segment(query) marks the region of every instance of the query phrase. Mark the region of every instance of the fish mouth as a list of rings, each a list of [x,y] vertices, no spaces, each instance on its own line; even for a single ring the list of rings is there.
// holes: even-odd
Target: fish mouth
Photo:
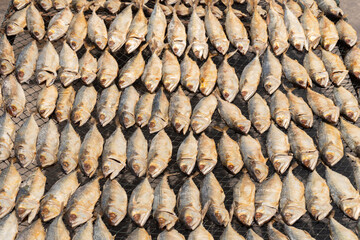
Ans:
[[[251,127],[251,122],[248,120],[245,121],[237,122],[236,121],[235,125],[238,130],[240,130],[241,133],[246,134],[248,133]]]
[[[236,41],[235,45],[238,50],[242,55],[246,55],[247,52],[249,48],[250,42],[248,39],[240,39],[236,40]]]
[[[187,228],[193,230],[197,228],[200,225],[201,221],[201,213],[188,207],[186,207],[180,214],[180,218],[186,227]]]
[[[339,146],[333,145],[329,145],[322,151],[323,153],[322,155],[327,165],[332,166],[333,166],[341,160],[344,154],[343,149]]]
[[[255,94],[255,91],[251,90],[242,89],[240,93],[244,100],[247,101]]]
[[[277,125],[285,129],[287,129],[290,123],[291,117],[291,116],[290,112],[284,111],[280,111],[282,112],[277,112],[274,118],[275,118],[275,123],[276,121]]]
[[[289,225],[292,225],[303,216],[306,212],[306,210],[304,209],[293,207],[291,207],[281,214],[285,223]]]
[[[244,164],[243,163],[239,161],[240,162],[235,164],[229,161],[228,160],[225,164],[226,168],[233,174],[235,175],[240,172],[240,171],[242,168]]]
[[[201,83],[200,85],[200,89],[199,87],[201,93],[205,96],[207,96],[212,92],[215,85],[215,84],[212,86],[206,86],[206,84],[205,83]]]
[[[141,213],[137,213],[132,216],[132,219],[138,226],[143,227],[148,219],[150,215],[151,211],[146,211],[148,212]]]
[[[261,134],[265,132],[270,126],[270,121],[269,121],[265,119],[260,119],[256,121],[253,124],[256,130]]]
[[[280,155],[275,155],[272,159],[272,161],[274,168],[279,174],[283,174],[289,167],[292,159],[293,157],[291,155],[287,155],[279,154]]]
[[[251,226],[253,221],[254,216],[255,215],[249,212],[244,209],[235,209],[235,214],[237,218],[240,222],[246,226]]]
[[[338,41],[338,37],[337,39],[335,38],[325,38],[323,41],[322,46],[323,44],[324,49],[328,51],[332,51],[336,45]]]
[[[334,124],[338,122],[340,111],[339,113],[339,108],[337,107],[333,107],[331,108],[326,111],[324,111],[323,116],[324,119],[330,123],[334,123]]]
[[[46,118],[47,118],[51,115],[55,108],[55,106],[41,106],[43,107],[39,107],[38,111],[41,117]]]
[[[86,71],[82,73],[82,77],[81,78],[83,82],[87,85],[91,84],[96,78],[96,74],[92,72]]]
[[[313,78],[317,84],[321,86],[322,87],[327,87],[329,83],[329,76],[327,72],[318,72],[320,73],[315,73],[313,76]]]
[[[304,47],[307,51],[308,49],[308,45],[306,39],[295,39],[297,40],[293,40],[292,43],[292,44],[295,48],[296,49],[301,52],[304,50]]]
[[[312,171],[314,170],[316,166],[318,161],[319,154],[320,153],[316,150],[312,151],[304,152],[299,153],[301,154],[300,159],[301,163],[306,167]]]
[[[179,165],[180,170],[184,173],[188,175],[190,175],[193,170],[195,166],[196,161],[195,157],[194,159],[188,158],[181,158],[183,159],[178,159]]]
[[[312,34],[308,36],[309,47],[313,48],[314,50],[317,47],[320,41],[320,39],[321,37],[316,34],[317,35]]]
[[[117,209],[110,207],[109,208],[107,211],[107,215],[110,225],[115,226],[117,226],[124,218],[126,214],[123,212]]]
[[[348,74],[348,70],[335,70],[337,71],[333,71],[330,75],[330,78],[332,81],[336,86],[340,86],[343,81],[347,75]]]
[[[192,50],[196,58],[203,60],[207,58],[208,54],[208,46],[206,42],[202,43],[194,43],[192,46]]]
[[[342,110],[342,114],[344,114],[345,118],[346,118],[351,121],[356,122],[360,114],[360,110],[359,107],[355,106],[345,106],[343,112]]]
[[[129,38],[125,44],[125,49],[128,55],[129,54],[133,52],[133,51],[137,49],[143,40],[138,38],[130,37],[132,38]]]
[[[215,40],[214,40],[213,44],[218,52],[219,52],[223,55],[225,55],[228,50],[229,46],[229,41],[226,39],[217,39]]]
[[[146,159],[142,160],[134,159],[129,159],[129,165],[131,169],[132,169],[136,176],[141,177],[145,175],[146,171]]]
[[[261,226],[269,221],[276,213],[277,209],[272,208],[267,206],[260,206],[260,207],[256,209],[255,215],[255,219],[259,226]]]
[[[9,114],[13,117],[17,117],[22,113],[22,109],[21,104],[20,104],[17,102],[13,100],[13,101],[6,105],[6,109]]]
[[[302,114],[298,116],[297,115],[298,121],[297,121],[302,127],[307,128],[311,128],[313,124],[313,117],[308,115]]]
[[[276,78],[273,76],[267,76],[264,81],[265,82],[264,85],[265,90],[271,95],[272,94],[278,89],[281,83],[281,80]]]
[[[95,165],[93,163],[97,161],[89,160],[84,160],[81,165],[82,165],[82,168],[85,174],[89,177],[90,177],[96,172],[97,166],[93,166]]]
[[[177,41],[172,45],[172,49],[176,56],[179,57],[184,53],[186,46],[186,41],[183,41],[179,40],[181,41]]]
[[[25,150],[23,146],[20,146],[16,149],[18,149],[16,152],[16,156],[20,163],[22,167],[26,167],[30,165],[33,161],[35,159],[36,153],[32,153],[29,151]]]
[[[351,47],[355,45],[357,40],[356,38],[345,37],[344,39],[345,43]]]
[[[212,171],[215,167],[217,160],[218,159],[199,159],[198,162],[198,167],[200,171],[203,175],[205,175]]]
[[[332,206],[329,204],[324,204],[320,207],[315,209],[316,208],[310,209],[311,216],[312,215],[316,221],[320,221],[327,217],[331,211],[332,210]]]
[[[278,56],[286,51],[289,47],[289,46],[288,42],[276,41],[272,44],[272,48],[273,50],[275,55]]]

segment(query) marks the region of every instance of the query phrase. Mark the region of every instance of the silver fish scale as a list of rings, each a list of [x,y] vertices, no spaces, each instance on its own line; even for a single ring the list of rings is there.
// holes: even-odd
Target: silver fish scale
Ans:
[[[186,177],[181,173],[175,161],[178,148],[186,136],[179,134],[169,125],[165,129],[173,143],[173,151],[172,158],[166,171],[170,173],[175,172],[179,175],[170,176],[168,180],[171,188],[177,194]],[[36,100],[41,88],[32,76],[29,84],[22,85],[26,95],[26,109],[18,118],[12,118],[18,129],[36,108]],[[239,176],[235,177],[218,162],[213,172],[223,189],[226,196],[225,205],[229,211],[233,200],[232,193]],[[317,222],[311,218],[308,212],[294,226],[307,231],[315,238],[323,240],[329,240],[329,230],[326,222]],[[137,178],[127,166],[116,178],[125,190],[129,198],[132,191],[143,179]],[[105,222],[107,226],[113,235],[117,234],[116,239],[122,239],[135,230],[136,226],[127,215],[117,227],[112,227]],[[229,59],[229,64],[234,67],[239,78],[244,67],[253,59],[254,54],[248,52],[244,57],[237,53]],[[27,30],[14,37],[8,37],[12,43],[16,58],[24,46],[29,43],[32,39]],[[65,175],[58,164],[45,168],[44,173],[47,178],[46,191],[60,178]],[[351,166],[345,157],[331,169],[348,177],[355,187],[354,177]],[[356,221],[352,220],[344,215],[339,208],[332,203],[335,210],[335,219],[345,226],[353,230],[356,230]],[[221,123],[220,115],[215,111],[211,125],[205,132],[207,136],[214,139],[218,144],[222,133],[210,127]],[[203,225],[213,235],[214,239],[218,239],[225,228],[216,225],[206,216]],[[162,231],[158,229],[156,220],[150,217],[144,227],[154,239]],[[138,50],[127,56],[124,51],[120,50],[113,55],[119,63],[119,70],[132,57],[136,54]],[[340,84],[356,96],[355,89],[360,89],[360,84],[348,77]],[[264,156],[267,157],[265,145],[266,139],[266,133],[261,135],[251,127],[249,134],[255,138],[259,139]],[[36,162],[23,169],[17,162],[15,165],[24,180],[36,169]],[[305,184],[309,173],[304,167],[298,166],[293,172],[295,176]],[[106,140],[116,128],[113,121],[104,128],[98,125],[99,131]],[[238,94],[233,103],[240,108],[244,116],[248,118],[247,105]],[[193,109],[202,96],[199,92],[196,94],[183,90],[189,97]],[[288,56],[303,62],[304,54],[296,51],[292,46],[288,52]],[[114,16],[101,9],[96,13],[109,25]],[[313,89],[332,99],[332,86],[325,89],[319,87],[314,84]],[[241,225],[237,220],[233,220],[232,224],[235,230],[246,237],[247,228]],[[314,128],[304,130],[315,140],[317,125],[320,119],[314,115]],[[83,140],[89,128],[89,123],[81,127],[73,126]],[[184,225],[178,222],[174,228],[187,238],[191,231],[185,229]],[[255,224],[253,230],[267,240],[266,226],[261,228]],[[345,45],[338,45],[333,52],[342,56],[349,50]],[[271,98],[260,84],[257,92],[269,103]],[[134,85],[137,91],[142,94],[147,90],[138,80]],[[35,118],[39,128],[49,120],[42,118],[36,113]],[[134,131],[135,127],[123,130],[124,135],[127,140]],[[151,140],[155,134],[149,134],[148,128],[144,127],[143,132],[146,139]],[[151,185],[154,189],[161,179],[160,175],[155,179],[150,179]],[[61,40],[53,42],[58,54],[62,48]],[[50,10],[44,18],[46,24],[56,11]],[[199,175],[193,179],[196,185],[200,187],[203,177]],[[306,99],[305,90],[294,90],[295,94]],[[217,67],[221,64],[222,56],[218,56],[212,58]],[[235,3],[234,8],[246,12],[246,4],[240,5]],[[76,91],[82,86],[81,80],[76,80],[73,85]],[[147,48],[143,53],[146,62],[152,55]],[[321,165],[316,168],[318,172],[323,178],[325,168]],[[97,50],[92,50],[93,57],[100,58],[101,52]],[[0,165],[0,171],[8,167],[8,162],[2,161]],[[25,221],[19,225],[19,232],[29,225]],[[88,177],[83,177],[78,180],[82,185],[89,181]],[[102,89],[96,80],[95,87],[98,92],[98,99]],[[236,133],[229,129],[228,134],[233,139],[237,139]],[[274,169],[268,160],[269,176],[274,173]],[[282,232],[284,232],[283,226],[275,222],[274,226]],[[65,126],[66,121],[58,125],[60,133]],[[146,6],[152,8],[155,1],[149,1]],[[44,46],[44,40],[38,43],[39,50]],[[83,48],[76,53],[81,56],[85,52]],[[351,153],[350,149],[344,144],[346,153]],[[185,26],[190,17],[183,17]],[[104,179],[100,181],[101,187],[106,183]],[[96,111],[92,111],[92,116],[96,119]],[[216,4],[223,11],[224,5]],[[229,52],[235,49],[230,44]],[[214,51],[214,47],[210,45],[210,52]],[[247,27],[248,20],[242,19]],[[87,11],[86,15],[87,19],[91,13]],[[261,0],[260,5],[264,6],[264,0]],[[59,81],[55,81],[56,86],[60,85]],[[5,18],[13,12],[9,11]],[[319,54],[319,50],[315,50],[315,54]],[[50,223],[45,223],[45,229]],[[194,58],[190,50],[190,57]],[[166,92],[169,100],[171,96]],[[201,61],[196,61],[201,66]],[[1,108],[0,115],[4,112]],[[53,114],[50,118],[55,119]],[[150,15],[145,11],[146,16]],[[282,86],[281,91],[285,92]]]

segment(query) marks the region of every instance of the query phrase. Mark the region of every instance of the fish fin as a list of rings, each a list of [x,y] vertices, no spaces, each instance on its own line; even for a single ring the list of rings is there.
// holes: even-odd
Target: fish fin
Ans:
[[[232,223],[231,222],[231,221],[233,217],[235,209],[235,205],[236,204],[232,203],[229,213],[229,221],[227,225]]]
[[[297,162],[293,162],[291,166],[289,167],[289,171],[293,171],[299,164]]]
[[[204,206],[201,211],[202,219],[203,220],[204,219],[207,212],[211,204],[211,200],[209,200],[209,202],[208,200]]]

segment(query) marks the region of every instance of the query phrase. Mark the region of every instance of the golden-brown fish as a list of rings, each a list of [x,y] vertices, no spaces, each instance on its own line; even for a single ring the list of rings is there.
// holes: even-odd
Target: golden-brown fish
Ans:
[[[5,160],[9,158],[11,154],[11,151],[14,146],[14,141],[16,130],[16,126],[12,119],[11,120],[11,115],[6,112],[4,112],[0,117],[0,160]],[[19,133],[20,131],[21,127],[18,131]],[[15,149],[16,147],[16,141],[15,143]],[[16,149],[15,151],[15,156],[16,154]]]
[[[7,75],[11,73],[15,68],[15,58],[13,48],[9,41],[8,40],[5,34],[2,34],[1,38],[0,39],[0,71],[1,75]]]
[[[73,87],[71,86],[70,86],[66,88],[62,86],[60,86],[58,93],[58,97],[56,105],[55,113],[57,121],[60,122],[70,119],[71,110],[75,99],[75,95],[76,93]]]
[[[65,35],[69,28],[71,21],[73,17],[73,14],[68,6],[62,10],[54,15],[51,19],[48,25],[47,32],[47,36],[49,40],[50,41],[54,41],[59,39]]]
[[[56,85],[52,85],[48,87],[47,86],[43,86],[43,88],[40,92],[37,98],[36,107],[37,105],[37,110],[42,118],[48,118],[54,111],[56,106],[56,102],[58,97],[58,91]]]
[[[199,169],[201,173],[205,175],[212,171],[214,168],[217,162],[217,158],[218,156],[214,139],[209,138],[203,131],[198,140],[198,145],[197,164]]]
[[[71,119],[72,119],[74,123],[79,123],[79,127],[83,125],[88,121],[95,106],[97,97],[97,92],[94,87],[92,85],[88,86],[83,86],[77,91],[71,114]]]
[[[319,123],[317,135],[318,137],[318,147],[323,159],[324,159],[326,164],[330,166],[334,165],[341,160],[344,154],[344,150],[343,143],[342,143],[340,131],[335,127],[329,124],[322,121]]]
[[[14,75],[8,75],[2,82],[2,88],[1,90],[4,102],[4,105],[7,112],[13,117],[17,117],[22,113],[25,108],[26,101],[25,97],[25,93],[22,87],[15,77]]]
[[[233,201],[232,205],[234,209],[234,213],[236,217],[240,222],[246,226],[251,226],[254,218],[255,212],[255,185],[248,174],[244,170],[244,172],[236,184],[233,189]]]

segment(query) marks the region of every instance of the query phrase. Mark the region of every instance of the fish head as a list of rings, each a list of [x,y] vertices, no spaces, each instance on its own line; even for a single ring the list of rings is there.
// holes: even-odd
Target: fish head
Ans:
[[[323,87],[324,87],[328,86],[329,82],[329,76],[327,72],[326,71],[324,72],[320,72],[313,74],[312,79],[314,79],[317,84]]]
[[[135,117],[132,113],[124,111],[124,113],[123,111],[120,117],[122,124],[126,127],[124,128],[128,128],[134,125],[135,123]]]
[[[185,87],[190,91],[195,93],[197,90],[199,86],[199,79],[197,78],[198,79],[194,78],[190,78],[192,79],[186,79]]]
[[[269,221],[276,213],[277,209],[275,208],[269,207],[264,205],[260,205],[260,206],[256,208],[255,217],[256,222],[261,226],[265,223]]]
[[[140,206],[135,209],[132,210],[131,214],[131,218],[138,226],[143,227],[146,222],[147,221],[149,217],[151,212],[151,208],[149,209],[146,207],[140,207]]]
[[[323,42],[322,44],[325,50],[330,51],[332,51],[336,45],[338,41],[338,38],[326,38],[322,40],[324,41]]]
[[[229,214],[229,213],[225,207],[220,205],[211,205],[209,209],[209,213],[212,215],[212,219],[219,225],[223,226],[227,226],[227,223],[228,225],[230,219]]]
[[[276,113],[274,118],[276,123],[281,127],[285,129],[287,129],[290,123],[291,117],[291,115],[289,111],[280,111]]]
[[[99,79],[100,85],[104,88],[105,88],[109,87],[114,80],[116,76],[116,75],[113,74],[115,73],[102,73],[100,78]],[[117,74],[116,72],[115,74]]]
[[[352,73],[356,78],[360,79],[360,67],[359,67],[356,65],[355,65],[351,68],[354,68],[352,69]]]
[[[187,228],[193,230],[197,228],[202,220],[202,217],[200,212],[195,210],[195,209],[190,208],[186,208],[180,213],[180,217]]]
[[[311,128],[313,124],[313,116],[309,114],[302,114],[297,116],[297,122],[300,123],[301,126],[305,128]]]
[[[6,29],[6,34],[9,36],[15,35],[23,31],[23,28],[22,28],[18,25],[15,23],[11,22],[7,24]]]
[[[148,41],[149,45],[149,47],[152,53],[155,53],[159,54],[160,52],[164,47],[164,41],[160,38],[159,38],[154,37],[149,40],[151,41]]]
[[[121,36],[114,34],[115,35],[111,35],[108,40],[108,45],[111,51],[114,52],[118,51],[122,46],[125,41],[126,41],[126,37],[125,36]]]
[[[306,210],[300,207],[294,206],[287,206],[282,213],[283,218],[286,224],[291,225],[293,225],[306,211]]]
[[[89,220],[92,216],[92,211],[88,209],[84,209],[83,207],[77,206],[76,208],[74,207],[70,208],[67,212],[67,215],[69,224],[72,228],[76,227]]]
[[[348,74],[348,70],[337,70],[333,71],[330,75],[330,77],[333,83],[337,86],[341,85],[342,82]]]
[[[57,159],[56,160],[56,156],[53,153],[48,151],[49,150],[44,150],[40,152],[37,157],[40,164],[43,167],[49,166],[55,163]]]
[[[4,59],[0,61],[0,73],[3,75],[7,75],[11,73],[14,69],[14,65],[10,62],[7,60]]]
[[[210,82],[205,80],[206,79],[202,79],[201,81],[200,79],[200,88],[199,86],[200,91],[203,95],[207,96],[212,93],[213,89],[215,85],[215,82],[213,83]]]
[[[149,161],[151,161],[148,166],[148,174],[153,178],[155,178],[162,173],[167,166],[168,164],[168,160],[164,159],[160,159],[161,157],[159,156]]]
[[[266,91],[267,91],[269,95],[270,94],[274,93],[279,87],[281,83],[281,81],[275,77],[273,76],[267,76],[264,80],[264,87]]]
[[[252,175],[253,175],[258,182],[261,182],[267,177],[268,173],[268,168],[266,164],[264,164],[265,161],[254,160],[250,160],[249,163],[250,163],[250,167]],[[261,158],[263,158],[262,156]]]
[[[301,37],[298,37],[292,41],[293,46],[299,51],[301,52],[305,49],[308,49],[308,44],[306,39]]]
[[[128,72],[124,72],[121,76],[120,74],[119,81],[119,87],[121,88],[125,88],[133,83],[134,79],[133,74]]]
[[[208,127],[210,123],[211,122],[207,120],[207,119],[199,117],[199,118],[196,117],[191,120],[191,126],[195,133],[197,134],[203,131]]]
[[[92,83],[96,78],[96,73],[92,72],[93,71],[89,71],[85,69],[82,71],[82,75],[81,78],[84,83],[88,85]]]
[[[293,157],[290,155],[276,155],[272,160],[273,165],[275,169],[279,174],[283,174],[288,168],[290,165],[291,161]]]
[[[356,220],[359,218],[360,212],[360,198],[358,197],[356,198],[343,200],[341,206],[342,209],[345,214],[351,218]]]
[[[320,41],[321,36],[316,33],[309,33],[307,37],[308,38],[309,46],[310,48],[311,46],[314,50],[316,48]]]
[[[33,72],[25,67],[26,66],[21,66],[17,69],[16,70],[16,76],[20,83],[24,83],[28,81],[32,76]]]
[[[124,164],[115,160],[109,159],[108,158],[105,162],[103,159],[102,169],[103,173],[105,176],[106,177],[110,175],[110,179],[114,179],[125,166],[124,165]]]
[[[194,42],[192,46],[192,50],[196,58],[203,60],[207,58],[208,54],[208,47],[207,43]]]
[[[351,46],[351,47],[355,45],[357,41],[357,39],[356,35],[352,36],[353,35],[347,35],[349,36],[344,36],[343,40],[344,40],[347,45]]]
[[[129,38],[125,44],[125,49],[128,55],[129,54],[133,52],[133,51],[137,49],[143,40],[138,38],[134,38],[133,37]]]
[[[41,7],[46,11],[48,11],[52,6],[52,0],[41,0],[40,3]]]
[[[74,7],[78,13],[80,11],[82,7],[86,6],[88,4],[87,1],[88,0],[77,0],[79,1],[74,1],[72,2],[76,4],[75,5]]]
[[[170,92],[174,91],[174,90],[177,86],[179,81],[178,81],[179,79],[175,76],[169,76],[169,75],[164,79],[163,77],[163,84],[165,88],[168,92]]]
[[[45,101],[47,101],[47,99],[44,99],[44,101],[41,101],[41,102],[38,106],[38,111],[41,117],[46,118],[48,118],[52,113],[55,107],[56,106],[46,103]]]
[[[184,53],[186,46],[186,41],[178,40],[179,41],[175,41],[172,45],[172,49],[174,53],[177,57],[182,57],[180,56]]]
[[[338,107],[334,106],[335,107],[330,107],[325,111],[323,112],[323,116],[325,120],[331,123],[337,123],[339,118],[340,112]]]
[[[212,171],[214,168],[216,164],[216,158],[215,160],[211,159],[205,159],[201,158],[197,160],[198,166],[199,169],[202,174],[205,175]]]
[[[17,215],[21,221],[25,219],[28,215],[28,222],[31,222],[37,213],[37,211],[39,207],[39,202],[28,197],[23,197],[18,200],[15,209],[16,207],[16,211]]]
[[[97,167],[98,167],[96,163],[98,163],[97,159],[92,159],[88,157],[86,157],[82,162],[82,168],[85,174],[90,177],[96,172]]]
[[[270,124],[269,119],[264,118],[260,118],[258,117],[253,123],[254,126],[257,131],[261,134],[267,130],[269,128]]]
[[[166,211],[161,211],[156,213],[155,217],[159,225],[159,228],[162,229],[166,227],[166,229],[170,229],[174,226],[178,219],[176,215],[173,213]]]
[[[305,75],[299,75],[301,76],[296,76],[294,82],[295,80],[295,82],[298,86],[302,88],[306,88],[308,84],[308,81],[312,81]]]
[[[60,78],[59,76],[61,82],[63,85],[65,87],[69,86],[76,78],[77,80],[77,73],[74,72],[64,71],[62,73],[61,71]]]
[[[59,157],[59,161],[61,164],[62,168],[65,172],[67,174],[74,170],[77,166],[78,163],[76,159],[75,161],[75,156],[70,156],[73,154],[69,153],[62,152]]]
[[[267,42],[257,41],[259,40],[255,40],[253,41],[253,45],[252,47],[255,53],[256,52],[263,53],[267,47]]]
[[[240,39],[236,39],[234,40],[235,46],[241,54],[245,55],[247,52],[249,48],[250,41],[246,38],[247,39],[244,38]]]
[[[231,102],[233,101],[236,96],[238,92],[238,89],[235,87],[231,87],[233,88],[228,88],[224,89],[221,91],[222,95],[226,101]]]
[[[324,159],[329,166],[333,166],[334,165],[341,160],[344,154],[342,146],[341,147],[336,145],[330,144],[326,146],[325,147],[325,148],[321,150]]]
[[[147,168],[147,164],[146,159],[132,158],[134,159],[127,159],[129,160],[128,163],[130,168],[132,169],[136,176],[141,177],[145,175]]]
[[[67,5],[67,2],[64,0],[53,0],[53,5],[56,10],[64,9]]]
[[[21,166],[26,167],[31,163],[32,163],[35,158],[36,154],[36,149],[31,149],[28,144],[23,144],[25,145],[19,145],[16,149],[16,156],[19,161],[21,165]]]
[[[150,133],[154,133],[159,131],[163,129],[167,124],[167,122],[166,122],[162,119],[156,116],[154,118],[153,116],[149,122],[149,129]]]
[[[46,222],[58,216],[61,212],[63,208],[61,203],[52,195],[44,202],[41,202],[41,207],[40,214],[44,222]]]
[[[106,6],[107,10],[113,14],[114,14],[118,11],[120,7],[118,3],[115,1],[108,1],[107,5]]]
[[[6,215],[13,209],[14,205],[14,201],[8,197],[6,196],[0,196],[0,218],[2,218]]]
[[[195,158],[184,158],[182,159],[178,159],[178,162],[180,170],[184,173],[188,175],[190,175],[193,170],[195,166],[196,160]]]
[[[346,106],[344,110],[342,112],[345,116],[348,119],[354,122],[356,122],[360,114],[360,110],[358,106]]]
[[[272,48],[275,55],[278,56],[286,51],[289,47],[289,46],[288,42],[278,41],[274,41],[272,44]]]
[[[79,123],[79,126],[82,126],[87,120],[90,116],[90,113],[89,113],[85,111],[81,108],[77,108],[76,110],[72,112],[72,119],[74,123]]]
[[[111,121],[115,116],[115,115],[110,109],[106,108],[101,108],[99,111],[99,118],[98,116],[100,124],[104,127],[105,126],[109,123],[111,122]]]
[[[299,160],[303,165],[312,171],[314,170],[317,164],[318,160],[318,156],[319,154],[317,150],[314,151],[302,152]]]
[[[189,119],[188,119],[184,116],[183,115],[179,116],[174,115],[174,118],[172,120],[173,125],[177,133],[179,133],[183,132],[183,134],[187,134],[186,133],[189,127]]]
[[[213,43],[214,46],[217,50],[218,51],[223,55],[225,55],[228,50],[229,46],[229,41],[225,38],[218,38],[220,39],[216,39]]]
[[[39,84],[46,82],[46,83],[51,82],[55,80],[56,76],[55,74],[47,71],[41,71],[39,72],[38,72],[36,77]]]
[[[157,76],[153,76],[150,78],[145,80],[144,83],[145,86],[147,90],[151,93],[153,93],[156,89],[159,84],[159,83],[161,79],[161,77]]]
[[[309,211],[313,217],[314,217],[316,221],[320,221],[327,217],[332,209],[332,208],[331,204],[312,204],[310,209],[309,210]]]
[[[227,169],[233,174],[236,175],[238,173],[239,173],[243,166],[243,162],[240,160],[236,158],[237,159],[232,158],[228,158],[224,164]]]
[[[235,209],[234,213],[237,218],[240,222],[246,226],[251,226],[254,217],[254,213],[252,208],[248,206],[241,206],[243,207],[239,207],[235,208]]]
[[[24,108],[23,104],[18,101],[14,100],[16,99],[11,99],[6,105],[6,109],[9,114],[13,117],[17,117],[18,116],[22,113]]]
[[[249,131],[251,127],[251,122],[249,120],[245,119],[243,120],[236,120],[234,123],[234,124],[236,127],[236,129],[240,130],[242,133],[247,134]]]
[[[126,212],[119,210],[120,209],[112,206],[109,206],[106,211],[110,225],[115,226],[117,226],[124,218],[126,214]]]
[[[42,40],[44,38],[46,31],[45,33],[45,29],[44,29],[39,25],[35,24],[37,25],[33,25],[33,30],[32,32],[36,39],[38,40]]]
[[[136,116],[136,124],[142,128],[143,127],[149,122],[150,116],[147,114],[142,113],[144,112],[139,112]]]
[[[14,7],[18,10],[22,9],[29,1],[19,0],[13,0],[13,3],[12,3]]]
[[[61,36],[62,38],[63,33],[63,29],[61,29],[62,26],[55,24],[54,24],[48,29],[47,34],[49,41],[53,41],[58,40]]]
[[[83,44],[83,40],[79,38],[75,37],[70,37],[70,39],[68,40],[69,46],[75,51],[77,51],[81,48]]]
[[[256,90],[256,88],[249,88],[245,86],[241,89],[240,93],[244,100],[247,101],[255,94]]]
[[[66,104],[58,103],[55,111],[56,118],[58,122],[61,122],[66,120],[69,119],[70,111],[70,107],[65,105]]]

